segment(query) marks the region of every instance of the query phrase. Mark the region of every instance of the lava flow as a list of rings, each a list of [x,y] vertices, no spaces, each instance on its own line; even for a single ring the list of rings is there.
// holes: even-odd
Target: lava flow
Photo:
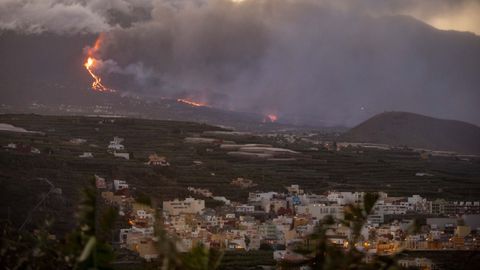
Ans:
[[[103,92],[115,92],[115,90],[107,87],[101,83],[102,80],[100,76],[96,74],[95,75],[95,70],[96,66],[98,69],[99,60],[93,57],[94,53],[96,53],[100,47],[102,38],[101,34],[98,39],[96,41],[94,47],[89,48],[87,52],[88,56],[84,64],[84,66],[92,77],[93,81],[91,87],[93,90]]]
[[[186,104],[197,107],[203,107],[208,105],[205,103],[195,102],[190,100],[184,99],[177,99],[177,102],[185,103]]]
[[[105,86],[101,83],[101,78],[97,75],[95,74],[93,70],[97,61],[97,60],[91,57],[88,57],[87,60],[84,65],[87,70],[94,80],[92,83],[91,88],[94,90],[104,92],[114,92],[114,90],[109,88]]]
[[[277,121],[278,120],[278,116],[275,114],[267,114],[265,117],[264,122],[268,122],[266,121],[273,123]]]

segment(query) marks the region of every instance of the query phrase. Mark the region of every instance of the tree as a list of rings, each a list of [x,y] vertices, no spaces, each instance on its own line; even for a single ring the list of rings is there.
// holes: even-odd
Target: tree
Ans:
[[[33,233],[18,230],[7,223],[2,224],[0,258],[0,265],[6,269],[49,269],[53,268],[58,269],[111,269],[110,264],[114,257],[113,251],[107,240],[113,225],[116,215],[115,209],[109,207],[98,211],[99,208],[93,178],[89,185],[82,192],[81,199],[77,213],[77,226],[72,232],[68,234],[65,241],[61,242],[48,232],[51,222],[47,220],[44,225]]]
[[[90,182],[92,183],[84,189],[77,213],[77,226],[71,234],[67,237],[66,248],[67,253],[65,257],[74,265],[74,269],[111,269],[110,263],[114,258],[113,248],[108,243],[108,237],[115,221],[117,212],[113,208],[109,207],[101,210],[97,197],[96,191],[94,187],[94,182]]]
[[[214,270],[218,268],[223,256],[223,252],[216,249],[208,249],[202,245],[198,245],[189,252],[181,256],[182,268],[180,269],[191,270]]]

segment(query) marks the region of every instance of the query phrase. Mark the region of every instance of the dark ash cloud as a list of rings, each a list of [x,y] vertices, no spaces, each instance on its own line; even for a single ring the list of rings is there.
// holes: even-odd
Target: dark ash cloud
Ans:
[[[75,34],[98,33],[110,30],[116,27],[126,27],[137,21],[145,20],[149,18],[149,11],[152,7],[152,0],[38,0],[0,0],[0,30],[13,30],[29,34],[38,34],[46,32],[71,35]]]
[[[223,1],[172,6],[168,3],[156,4],[152,12],[152,19],[125,29],[117,28],[107,33],[100,55],[104,59],[110,59],[116,63],[110,82],[118,88],[150,96],[185,97],[207,101],[215,106],[235,110],[274,113],[302,122],[352,125],[374,114],[387,110],[404,110],[447,118],[454,118],[479,123],[477,115],[480,96],[477,86],[480,82],[475,70],[479,70],[480,44],[480,39],[475,35],[441,32],[410,17],[400,16],[373,16],[364,12],[364,8],[354,9],[317,1],[246,1],[240,4]],[[118,74],[128,74],[131,80],[118,80]]]
[[[31,33],[50,31],[61,34],[75,32],[104,33],[104,43],[95,56],[104,61],[99,71],[107,84],[123,92],[152,97],[190,98],[207,102],[214,106],[231,110],[276,113],[282,118],[303,123],[353,125],[377,113],[387,110],[411,111],[438,117],[458,119],[480,124],[480,75],[480,37],[470,33],[440,31],[414,18],[428,22],[447,18],[453,14],[464,14],[473,30],[476,24],[475,16],[468,16],[467,7],[475,9],[478,1],[427,0],[423,1],[405,0],[367,0],[363,1],[347,0],[246,0],[238,4],[227,0],[209,0],[79,1],[62,1],[48,0],[49,5],[37,4],[37,11],[27,8],[34,1],[24,1],[16,6],[13,0],[0,0],[0,14],[17,14],[18,19],[28,15],[32,18],[29,23],[0,16],[0,28],[18,29]],[[74,25],[61,22],[66,17],[58,10],[65,9],[76,15],[77,21]],[[46,14],[52,17],[46,21]]]

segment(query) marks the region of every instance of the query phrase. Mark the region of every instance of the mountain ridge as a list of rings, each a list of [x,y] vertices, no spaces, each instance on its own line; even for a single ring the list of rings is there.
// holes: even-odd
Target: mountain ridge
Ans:
[[[457,120],[446,120],[409,112],[390,111],[378,114],[356,126],[341,136],[343,140],[355,142],[374,143],[379,143],[397,146],[403,145],[408,147],[423,148],[434,150],[453,151],[462,153],[475,154],[480,153],[480,127],[473,124]]]

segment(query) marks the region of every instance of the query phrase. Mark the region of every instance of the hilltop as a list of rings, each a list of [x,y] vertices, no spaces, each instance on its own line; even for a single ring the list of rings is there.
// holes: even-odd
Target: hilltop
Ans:
[[[439,119],[418,114],[403,112],[384,112],[373,117],[353,128],[341,137],[345,141],[387,144],[395,146],[404,146],[446,151],[453,151],[463,153],[480,153],[480,127],[464,122],[460,121]]]

